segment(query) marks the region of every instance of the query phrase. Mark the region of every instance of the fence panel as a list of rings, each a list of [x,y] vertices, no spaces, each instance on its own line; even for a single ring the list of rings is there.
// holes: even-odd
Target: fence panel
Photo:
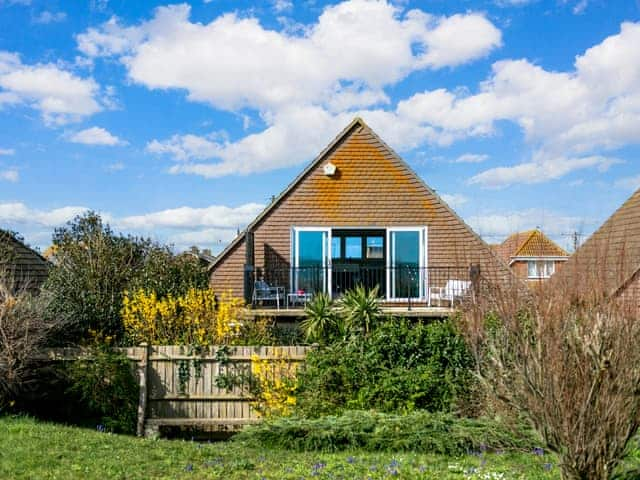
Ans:
[[[143,346],[119,349],[133,362],[133,370],[138,374],[140,390],[137,431],[139,436],[156,433],[161,426],[191,426],[215,428],[225,430],[233,429],[259,421],[259,417],[251,406],[252,399],[247,381],[251,371],[252,356],[263,359],[291,362],[301,362],[312,347],[304,346],[253,347],[249,346],[237,346],[233,347],[215,346],[197,349],[186,346]],[[91,358],[90,351],[76,348],[48,349],[37,357],[44,361],[68,361]],[[238,379],[233,385],[224,386],[219,379]]]

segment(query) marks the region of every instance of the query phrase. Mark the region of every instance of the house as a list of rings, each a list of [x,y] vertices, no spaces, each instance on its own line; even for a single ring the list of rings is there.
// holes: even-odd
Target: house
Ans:
[[[27,288],[34,291],[39,289],[46,279],[51,265],[45,258],[36,251],[29,247],[17,237],[15,233],[0,229],[0,268],[6,269],[13,277],[16,288]]]
[[[591,235],[576,251],[567,262],[560,274],[554,277],[553,284],[557,281],[571,286],[574,295],[603,294],[608,296],[625,294],[640,295],[640,190],[637,190],[606,220],[604,224]]]
[[[386,304],[420,303],[428,305],[452,293],[465,294],[473,278],[506,278],[511,274],[484,241],[388,146],[359,118],[355,118],[259,216],[217,256],[211,267],[211,286],[217,291],[229,290],[235,295],[251,299],[256,279],[287,294],[287,302],[322,290],[334,298],[360,283],[369,288],[377,287]]]
[[[517,278],[537,283],[551,277],[555,272],[560,270],[569,257],[569,254],[550,239],[539,229],[514,233],[508,237],[500,244],[491,246],[499,256],[504,260]]]

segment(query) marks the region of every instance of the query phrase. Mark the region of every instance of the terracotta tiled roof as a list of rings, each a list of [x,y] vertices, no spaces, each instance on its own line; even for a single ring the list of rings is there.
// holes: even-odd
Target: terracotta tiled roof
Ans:
[[[622,289],[632,280],[637,277],[640,270],[640,188],[621,206],[610,217],[572,256],[558,278],[558,281],[583,282],[585,288],[591,288],[588,280],[596,275],[605,279],[606,285],[602,285],[608,293],[613,293]]]
[[[530,231],[518,232],[511,235],[501,244],[494,247],[499,256],[508,262],[515,257],[569,257],[568,253],[545,235],[539,229],[529,230]]]

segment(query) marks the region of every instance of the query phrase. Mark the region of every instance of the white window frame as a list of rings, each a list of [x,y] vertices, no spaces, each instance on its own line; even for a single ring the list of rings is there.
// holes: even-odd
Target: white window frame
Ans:
[[[555,272],[555,262],[556,261],[542,258],[534,259],[527,259],[527,279],[547,279],[551,277]],[[530,267],[531,263],[535,265],[535,275],[530,275]],[[543,267],[543,271],[541,274],[538,268],[542,263]],[[547,271],[549,263],[551,265],[550,272]]]
[[[290,276],[290,292],[296,292],[298,288],[299,250],[299,236],[300,232],[321,232],[326,233],[327,237],[322,247],[322,266],[324,270],[323,281],[323,291],[328,294],[331,299],[332,292],[332,256],[331,247],[332,239],[331,231],[333,227],[302,227],[294,226],[291,230],[291,252],[293,259],[293,269],[294,274]]]
[[[392,302],[422,301],[427,298],[428,274],[428,226],[406,226],[404,227],[386,227],[386,300]],[[419,232],[419,292],[417,297],[396,297],[392,296],[392,272],[393,266],[391,251],[392,239],[392,232],[402,232],[404,231]]]

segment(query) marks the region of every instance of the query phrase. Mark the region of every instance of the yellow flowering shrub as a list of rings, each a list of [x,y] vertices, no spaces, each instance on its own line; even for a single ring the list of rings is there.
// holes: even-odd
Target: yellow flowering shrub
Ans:
[[[295,394],[298,386],[296,376],[298,363],[290,361],[280,350],[276,350],[276,359],[264,359],[255,354],[251,355],[251,372],[255,385],[255,400],[250,404],[258,414],[264,417],[287,416],[291,414],[296,402]]]
[[[176,297],[169,295],[159,299],[155,293],[140,289],[134,292],[125,292],[121,315],[127,337],[134,345],[143,342],[158,345],[178,344],[187,345],[229,344],[239,335],[241,327],[240,316],[244,304],[242,300],[231,296],[228,292],[223,293],[217,301],[213,291],[209,289],[199,289],[191,288],[184,295]]]

